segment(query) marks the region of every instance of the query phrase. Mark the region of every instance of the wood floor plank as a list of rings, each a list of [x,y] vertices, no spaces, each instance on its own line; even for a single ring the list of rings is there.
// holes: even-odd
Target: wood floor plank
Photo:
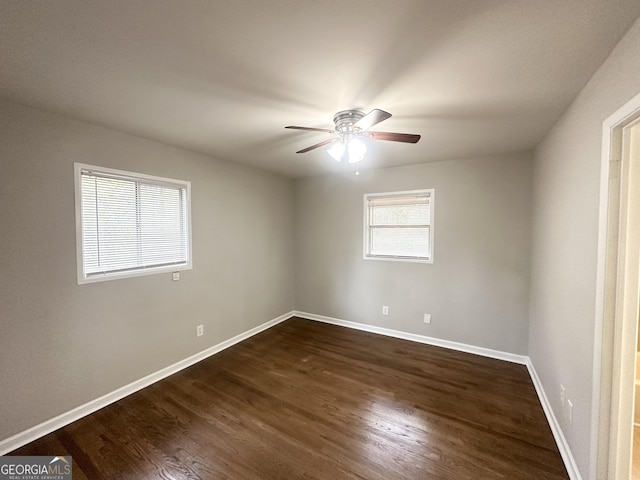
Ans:
[[[464,479],[557,480],[568,477],[525,366],[301,319],[293,318],[11,453],[15,455],[71,455],[74,459],[74,479],[257,479],[376,480],[429,479],[456,480]]]

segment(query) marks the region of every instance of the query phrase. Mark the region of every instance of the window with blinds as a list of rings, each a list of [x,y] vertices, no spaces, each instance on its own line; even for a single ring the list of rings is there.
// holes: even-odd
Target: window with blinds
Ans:
[[[81,164],[75,164],[77,238],[78,260],[78,283],[84,283],[191,268],[190,213],[190,182],[162,178]]]
[[[364,259],[399,260],[432,263],[433,259],[433,219],[434,189],[400,192],[369,194],[364,195]]]

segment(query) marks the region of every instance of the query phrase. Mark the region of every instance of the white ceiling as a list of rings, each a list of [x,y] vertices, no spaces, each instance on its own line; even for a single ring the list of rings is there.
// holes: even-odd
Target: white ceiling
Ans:
[[[382,108],[394,117],[371,129],[422,134],[418,145],[372,141],[362,169],[526,150],[537,144],[640,14],[639,0],[201,0],[39,0],[0,0],[0,96],[19,102],[217,157],[296,177],[334,171],[341,168],[322,148],[302,155],[294,152],[325,139],[327,134],[284,130],[285,124],[332,128],[332,115],[339,110]]]

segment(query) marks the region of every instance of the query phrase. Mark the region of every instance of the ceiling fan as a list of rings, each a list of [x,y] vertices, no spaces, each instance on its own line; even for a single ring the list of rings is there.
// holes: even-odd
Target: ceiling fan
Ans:
[[[417,143],[422,136],[414,134],[368,131],[371,127],[391,117],[391,113],[378,109],[374,109],[366,114],[359,110],[346,110],[336,113],[333,118],[335,126],[333,130],[327,129],[297,126],[288,126],[284,128],[329,133],[332,137],[295,153],[304,153],[329,144],[335,144],[327,151],[334,159],[340,162],[345,160],[349,163],[356,163],[362,160],[366,151],[366,146],[361,139],[367,139],[391,141],[409,143]]]

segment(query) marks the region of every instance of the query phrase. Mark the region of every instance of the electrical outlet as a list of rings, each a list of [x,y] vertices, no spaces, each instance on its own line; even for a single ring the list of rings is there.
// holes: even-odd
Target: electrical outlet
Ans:
[[[385,305],[383,306],[382,307],[382,315],[389,315],[389,307]]]
[[[427,314],[425,312],[424,316],[423,321],[425,324],[431,324],[431,314]]]
[[[203,336],[204,334],[204,326],[202,325],[198,325],[197,328],[197,337]]]
[[[569,424],[572,424],[573,420],[573,403],[570,401],[572,400],[567,400],[568,410],[568,416]]]
[[[565,387],[561,384],[560,385],[560,394],[561,404],[564,408],[565,405],[566,393]]]
[[[177,281],[180,280],[180,272],[173,272],[172,275],[172,279],[173,281]]]

